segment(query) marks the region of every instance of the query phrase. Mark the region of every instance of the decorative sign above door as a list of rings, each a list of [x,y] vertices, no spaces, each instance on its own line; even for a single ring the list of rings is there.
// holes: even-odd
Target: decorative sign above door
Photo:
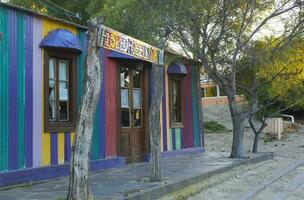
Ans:
[[[129,36],[102,25],[99,30],[98,37],[98,44],[99,46],[126,54],[130,55],[143,60],[161,65],[165,64],[164,63],[164,51],[155,47],[152,46],[146,43]]]

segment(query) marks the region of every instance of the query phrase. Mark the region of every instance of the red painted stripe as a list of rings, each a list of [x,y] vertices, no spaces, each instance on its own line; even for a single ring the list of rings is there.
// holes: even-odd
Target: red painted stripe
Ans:
[[[105,123],[106,153],[106,157],[112,157],[117,155],[116,146],[117,124],[116,126],[117,112],[116,108],[117,104],[117,97],[116,99],[117,85],[116,83],[117,79],[116,75],[117,73],[117,65],[115,61],[107,58],[106,56],[105,59],[105,71],[104,75],[105,79],[105,115],[106,113],[105,119]],[[105,55],[108,55],[109,51],[105,49]]]

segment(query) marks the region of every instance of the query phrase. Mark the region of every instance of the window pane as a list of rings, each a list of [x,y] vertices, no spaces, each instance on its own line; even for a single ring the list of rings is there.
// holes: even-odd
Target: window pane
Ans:
[[[135,72],[134,70],[133,77],[133,87],[136,88],[141,88],[141,83],[140,78],[141,80],[141,75],[140,71],[136,70]]]
[[[69,61],[65,60],[60,60],[59,63],[59,80],[63,80],[64,81],[68,80],[67,71],[69,63]]]
[[[128,87],[130,86],[129,81],[129,72],[128,68],[126,68],[122,67],[121,70],[120,77],[121,87]]]
[[[55,59],[51,58],[49,60],[49,79],[54,79],[55,77],[55,70],[54,72],[55,64]]]
[[[133,119],[134,127],[141,127],[141,120],[142,122],[141,118],[142,118],[141,114],[141,110],[140,109],[136,109],[134,110]]]
[[[129,109],[122,109],[121,112],[121,121],[122,127],[130,127],[130,113]]]
[[[55,61],[52,57],[50,60],[49,58],[49,88],[48,92],[49,96],[49,107],[48,105],[49,111],[49,119],[52,121],[56,120],[56,101],[55,78]]]
[[[128,89],[121,89],[121,107],[124,108],[129,108],[129,94]]]
[[[68,115],[69,117],[68,110],[68,102],[66,101],[60,101],[59,110],[60,115],[60,119],[61,121],[65,121],[69,120]]]
[[[59,100],[62,101],[68,101],[69,99],[68,95],[69,93],[67,86],[67,82],[60,81],[59,84]]]
[[[133,108],[136,109],[141,109],[141,91],[142,90],[135,88],[133,90]]]
[[[174,122],[180,122],[182,121],[181,116],[181,81],[177,80],[172,80],[172,97],[171,95],[172,101],[172,120]]]

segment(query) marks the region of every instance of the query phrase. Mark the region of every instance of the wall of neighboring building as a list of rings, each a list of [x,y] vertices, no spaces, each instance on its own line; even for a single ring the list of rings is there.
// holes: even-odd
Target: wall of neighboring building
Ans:
[[[162,138],[161,142],[162,146],[162,151],[169,151],[197,147],[201,147],[201,136],[199,135],[200,131],[199,112],[200,96],[198,93],[199,89],[198,88],[199,75],[198,67],[184,61],[188,72],[184,77],[182,83],[183,97],[183,106],[182,110],[184,117],[184,128],[171,128],[170,123],[169,100],[169,76],[167,72],[170,63],[165,64],[164,73],[165,74],[164,79],[163,88],[165,92],[163,96],[161,108],[161,122],[162,130],[161,132]]]
[[[228,105],[228,100],[224,93],[220,90],[219,86],[212,82],[203,82],[205,83],[201,83],[201,102],[203,106],[218,105]],[[236,95],[236,102],[238,103],[243,101],[244,99],[244,97],[240,95]]]

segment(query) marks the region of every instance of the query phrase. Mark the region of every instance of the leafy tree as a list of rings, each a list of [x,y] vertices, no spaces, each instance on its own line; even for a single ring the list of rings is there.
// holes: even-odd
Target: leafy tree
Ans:
[[[283,48],[279,51],[272,51],[273,47],[277,45],[278,41],[276,38],[268,38],[261,41],[257,41],[252,44],[250,48],[247,49],[247,54],[243,57],[239,63],[239,65],[251,66],[250,68],[246,68],[237,75],[237,82],[247,86],[251,85],[249,80],[256,79],[259,86],[256,91],[258,106],[255,112],[250,115],[249,120],[250,125],[255,135],[253,146],[253,153],[257,153],[258,145],[259,135],[267,125],[265,119],[276,116],[287,109],[293,108],[296,106],[300,107],[303,102],[303,83],[304,79],[303,74],[304,74],[303,70],[304,66],[303,61],[304,54],[303,49],[303,39],[300,37],[291,42],[288,47]],[[261,123],[259,124],[253,123],[253,117]],[[245,94],[246,98],[250,100],[250,96]]]
[[[304,109],[304,99],[302,98],[304,93],[304,38],[299,38],[294,41],[289,47],[278,54],[277,52],[273,57],[273,61],[270,63],[261,67],[260,68],[257,75],[259,79],[270,82],[266,92],[269,94],[269,98],[273,99],[277,99],[278,103],[282,106],[287,106],[299,99],[300,99],[295,106],[294,109]],[[269,80],[272,78],[269,74],[276,74],[278,73],[281,72],[280,76],[276,77],[273,81]]]

